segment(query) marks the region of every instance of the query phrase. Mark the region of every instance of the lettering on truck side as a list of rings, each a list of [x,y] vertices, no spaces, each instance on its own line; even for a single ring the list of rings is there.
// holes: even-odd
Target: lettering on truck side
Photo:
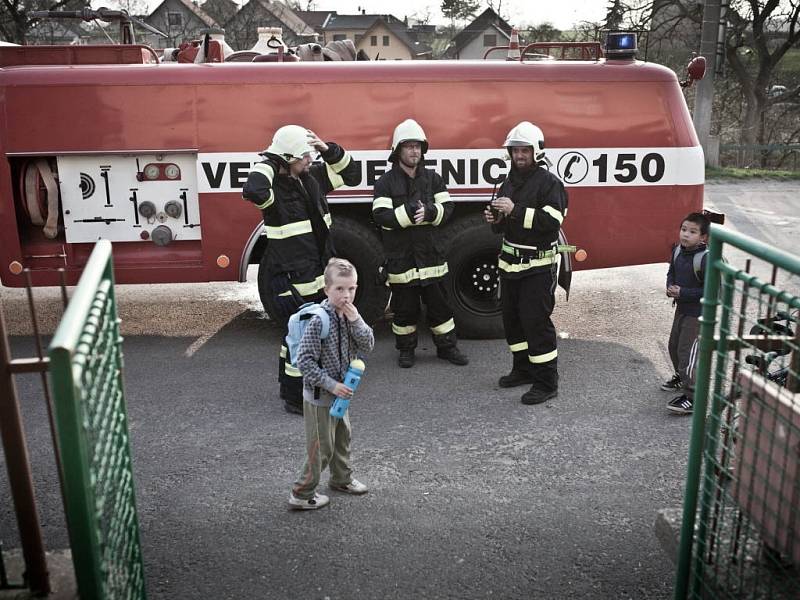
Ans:
[[[704,181],[702,150],[699,146],[676,148],[628,148],[548,149],[547,154],[552,164],[551,170],[559,176],[567,187],[617,186],[624,185],[701,185]],[[490,188],[502,182],[507,174],[509,165],[502,150],[492,149],[445,149],[428,151],[424,164],[441,174],[451,192],[466,191],[475,188]],[[241,190],[246,180],[249,169],[261,159],[250,153],[199,153],[198,158],[198,193],[227,193]],[[349,151],[355,160],[361,163],[361,179],[356,186],[346,188],[342,193],[347,195],[332,198],[333,202],[342,201],[341,197],[364,197],[371,194],[372,188],[379,177],[391,167],[386,159],[388,151],[357,151]]]

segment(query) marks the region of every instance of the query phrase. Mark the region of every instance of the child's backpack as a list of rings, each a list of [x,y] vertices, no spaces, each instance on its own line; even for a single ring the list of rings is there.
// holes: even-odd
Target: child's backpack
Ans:
[[[326,310],[318,303],[309,302],[300,306],[296,312],[289,317],[288,326],[288,332],[285,339],[288,352],[287,360],[294,366],[297,367],[296,361],[300,342],[309,320],[315,315],[319,316],[322,324],[322,328],[320,338],[324,339],[328,337],[330,330],[330,318]]]
[[[702,262],[709,252],[708,248],[705,248],[702,252],[696,252],[693,256],[693,270],[696,279],[702,286],[704,282],[703,275]],[[681,252],[681,244],[676,244],[673,250],[672,259],[672,263],[674,264]]]

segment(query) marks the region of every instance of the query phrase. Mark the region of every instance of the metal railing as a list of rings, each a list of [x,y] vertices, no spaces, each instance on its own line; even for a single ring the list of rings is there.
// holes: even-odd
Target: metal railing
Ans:
[[[101,239],[95,246],[70,303],[49,347],[50,372],[55,401],[55,417],[65,477],[64,485],[67,522],[79,593],[82,600],[96,600],[114,598],[143,599],[146,595],[135,498],[122,374],[123,362],[115,296],[110,242]]]
[[[674,598],[749,598],[790,600],[800,598],[800,396],[797,392],[800,350],[796,318],[800,308],[800,296],[785,289],[800,273],[799,258],[743,235],[712,224],[704,292],[693,421]],[[751,273],[753,260],[772,274],[766,277]],[[730,263],[732,253],[738,255],[745,253],[744,265]]]

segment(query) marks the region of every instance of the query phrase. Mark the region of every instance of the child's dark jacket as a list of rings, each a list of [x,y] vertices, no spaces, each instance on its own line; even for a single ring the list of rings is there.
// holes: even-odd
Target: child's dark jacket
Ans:
[[[681,248],[677,257],[673,261],[674,251],[670,255],[670,264],[667,276],[666,286],[676,285],[680,286],[680,296],[675,300],[676,310],[679,314],[698,317],[702,314],[700,300],[703,294],[703,283],[705,274],[706,256],[702,258],[700,273],[696,276],[694,268],[694,255],[706,251],[706,244],[701,244],[691,251]]]

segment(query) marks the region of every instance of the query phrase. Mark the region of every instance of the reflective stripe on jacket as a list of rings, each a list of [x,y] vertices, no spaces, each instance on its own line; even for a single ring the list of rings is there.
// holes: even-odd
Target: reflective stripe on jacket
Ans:
[[[438,227],[447,222],[455,208],[442,178],[433,171],[418,167],[414,178],[410,177],[396,164],[392,169],[385,173],[375,184],[372,211],[374,221],[381,227],[381,233],[387,261],[388,280],[391,285],[424,285],[441,280],[447,272],[447,263],[444,256],[442,234]],[[425,208],[425,219],[419,224],[414,224],[414,216],[420,206]]]
[[[557,259],[557,248],[559,231],[567,212],[567,195],[562,182],[545,168],[539,167],[523,173],[514,169],[499,188],[498,197],[509,197],[515,205],[513,211],[499,223],[492,226],[494,231],[503,233],[504,238],[498,263],[502,278],[522,278],[528,274],[552,268]]]

